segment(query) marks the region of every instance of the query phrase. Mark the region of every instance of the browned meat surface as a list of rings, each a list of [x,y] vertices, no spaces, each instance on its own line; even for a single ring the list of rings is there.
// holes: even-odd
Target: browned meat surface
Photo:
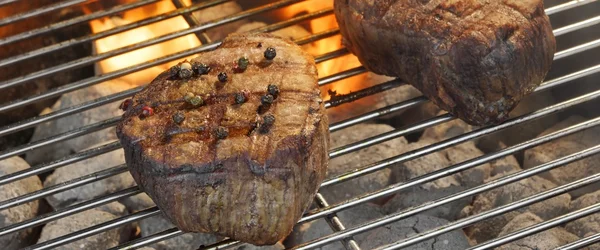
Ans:
[[[117,128],[118,135],[125,150],[126,160],[134,179],[174,224],[184,231],[213,233],[257,245],[274,244],[288,235],[310,203],[326,173],[329,137],[327,117],[317,84],[318,79],[314,59],[292,42],[267,34],[242,35],[234,34],[226,38],[218,49],[202,54],[190,62],[184,62],[159,76],[141,92],[134,97]],[[268,48],[275,48],[276,56],[270,61],[265,53]],[[202,63],[211,69],[207,74],[200,74]],[[190,65],[194,71],[188,79],[186,73]],[[248,66],[244,69],[244,61],[239,58],[247,58]],[[226,80],[221,71],[227,74]]]
[[[556,45],[549,20],[544,11],[542,0],[335,0],[335,12],[346,46],[369,70],[379,74],[399,77],[417,88],[437,105],[473,125],[483,125],[499,123],[507,119],[509,113],[525,95],[529,94],[542,82],[552,63]]]

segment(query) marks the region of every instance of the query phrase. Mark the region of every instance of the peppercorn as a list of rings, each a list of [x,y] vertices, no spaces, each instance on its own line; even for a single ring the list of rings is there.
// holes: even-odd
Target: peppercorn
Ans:
[[[268,114],[264,116],[263,115],[262,121],[263,119],[263,123],[260,127],[260,131],[261,133],[265,133],[268,132],[274,123],[275,121],[275,116],[271,115],[273,114]]]
[[[263,124],[266,125],[273,125],[275,121],[275,116],[271,114],[266,114],[263,118]]]
[[[185,119],[185,117],[183,113],[179,112],[178,112],[174,114],[172,118],[173,118],[173,121],[177,124],[181,124]]]
[[[169,69],[170,71],[170,75],[173,76],[177,76],[179,73],[180,69],[180,65],[178,64],[176,65],[175,65]]]
[[[236,104],[240,104],[245,103],[247,99],[244,93],[236,93],[234,96],[235,102]]]
[[[241,70],[246,70],[249,64],[249,62],[248,58],[244,57],[240,57],[242,58],[239,58],[237,64],[237,68]]]
[[[263,105],[272,104],[274,100],[274,97],[272,95],[268,94],[261,96],[261,102]]]
[[[215,129],[215,134],[218,139],[225,139],[229,134],[229,132],[227,128],[220,126],[219,127]]]
[[[196,73],[200,75],[204,75],[209,73],[211,69],[210,67],[204,64],[195,62],[192,67],[192,68]]]
[[[185,79],[190,78],[193,74],[191,63],[185,62],[180,65],[180,69],[178,73],[178,75],[181,79]]]
[[[273,96],[275,98],[277,97],[279,93],[279,89],[277,85],[271,84],[269,84],[267,89],[269,94]]]
[[[227,75],[225,72],[220,72],[218,75],[218,80],[223,83],[227,81],[228,80],[228,76]]]
[[[195,95],[191,93],[187,93],[185,97],[184,98],[185,101],[190,104],[194,106],[198,106],[203,104],[204,103],[204,99],[203,101],[202,97]]]
[[[125,100],[120,104],[119,108],[124,111],[126,111],[131,105],[133,101],[131,99],[127,99]]]
[[[266,49],[264,53],[264,57],[268,60],[273,60],[276,56],[277,54],[275,48],[270,47]]]
[[[145,106],[142,108],[142,112],[141,116],[145,118],[146,117],[152,116],[154,113],[154,112],[153,108],[152,108],[148,106]]]

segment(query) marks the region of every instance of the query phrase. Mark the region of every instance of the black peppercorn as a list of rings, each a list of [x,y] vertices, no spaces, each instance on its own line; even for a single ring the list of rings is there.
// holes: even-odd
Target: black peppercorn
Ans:
[[[204,75],[209,73],[211,69],[210,67],[204,64],[195,62],[197,63],[194,63],[192,68],[196,73],[200,75]]]
[[[227,128],[220,126],[219,127],[215,129],[215,134],[218,139],[225,139],[229,134],[229,132]]]
[[[180,65],[180,69],[178,73],[178,75],[181,79],[185,79],[190,78],[193,74],[191,63],[185,62]]]
[[[225,72],[220,72],[218,75],[218,80],[223,83],[227,81],[228,80],[228,76],[227,75]]]
[[[279,93],[279,89],[277,85],[271,84],[269,84],[267,89],[269,94],[276,98],[277,97]]]
[[[185,119],[185,117],[183,113],[179,112],[178,112],[174,114],[172,118],[173,118],[173,121],[177,124],[181,124]]]
[[[237,64],[237,68],[241,70],[246,70],[249,64],[249,62],[248,58],[244,57],[240,57],[242,58],[239,58]]]
[[[271,114],[266,114],[263,118],[263,124],[266,125],[273,125],[275,121],[275,116]]]
[[[240,104],[245,103],[247,99],[246,98],[245,94],[243,93],[236,93],[234,96],[235,102],[236,104]]]
[[[273,125],[275,121],[275,116],[271,114],[266,114],[268,115],[263,116],[263,123],[260,127],[260,131],[261,133],[265,133],[268,132]]]
[[[180,69],[180,65],[178,64],[179,65],[175,65],[169,69],[171,77],[172,76],[178,76]]]
[[[261,102],[263,105],[272,104],[274,100],[274,97],[272,95],[268,94],[267,95],[263,95],[261,98]]]
[[[270,47],[266,49],[264,53],[264,57],[268,60],[273,60],[276,56],[277,54],[275,48]]]

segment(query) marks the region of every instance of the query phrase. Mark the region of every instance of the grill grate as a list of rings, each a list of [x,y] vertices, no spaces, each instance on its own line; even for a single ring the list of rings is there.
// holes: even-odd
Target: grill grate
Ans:
[[[600,121],[598,117],[464,162],[399,183],[388,186],[380,190],[330,205],[320,193],[314,198],[318,208],[307,212],[299,223],[325,218],[333,230],[332,234],[298,245],[293,249],[308,249],[339,241],[348,249],[361,249],[353,237],[358,234],[457,200],[512,183],[590,156],[600,152],[600,144],[573,154],[512,174],[461,192],[397,212],[347,229],[336,216],[337,212],[475,167],[598,125]],[[303,0],[282,0],[240,12],[234,15],[199,24],[189,13],[231,1],[227,0],[208,0],[186,7],[174,0],[178,9],[106,31],[52,45],[10,58],[0,59],[0,67],[9,67],[15,63],[122,32],[177,16],[184,16],[191,28],[175,32],[111,51],[91,56],[5,81],[0,82],[0,90],[31,82],[47,76],[92,64],[111,57],[186,35],[195,34],[204,45],[109,73],[78,81],[43,93],[0,105],[0,113],[11,110],[110,80],[151,67],[216,48],[221,42],[210,42],[203,31],[298,3]],[[451,147],[466,142],[598,99],[600,89],[509,120],[497,126],[485,127],[368,165],[354,171],[326,180],[321,187],[331,186]],[[384,249],[396,249],[409,246],[457,229],[461,229],[473,224],[576,189],[600,180],[599,173],[488,211],[464,218],[379,248]],[[0,229],[0,237],[37,226],[124,198],[142,193],[136,186],[45,214]],[[15,123],[0,128],[1,137],[50,121],[85,111],[129,97],[140,91],[142,86]],[[126,165],[118,165],[111,168],[84,176],[28,194],[0,202],[0,211],[126,172]],[[456,119],[447,113],[426,120],[331,150],[330,158],[342,157],[349,153],[451,121]],[[26,249],[49,249],[159,214],[158,208],[153,207],[32,246]],[[0,39],[1,46],[48,33],[58,29],[155,3],[160,0],[142,0],[93,13]],[[43,164],[24,170],[0,177],[0,186],[31,176],[42,174],[61,167],[119,149],[121,144],[114,142],[68,156],[60,160]],[[532,226],[472,247],[471,249],[490,249],[600,211],[600,203]],[[0,152],[0,161],[41,147],[81,136],[113,126],[119,121],[119,116]],[[427,103],[427,99],[421,96],[338,122],[329,126],[332,132]],[[326,109],[402,86],[401,80],[392,80],[354,93],[339,100],[326,102]],[[544,82],[535,92],[545,91],[600,72],[600,64]],[[4,18],[0,22],[1,26],[85,2],[81,0],[71,0],[61,2],[28,12]],[[250,31],[255,32],[269,32],[317,18],[334,14],[332,9],[324,9]],[[112,249],[130,249],[147,245],[184,234],[176,228],[168,230],[123,244]],[[365,73],[365,67],[358,67],[320,78],[319,85],[323,86]],[[580,54],[600,46],[600,39],[556,52],[555,60]],[[600,15],[553,30],[557,37],[600,23]],[[548,8],[545,13],[552,15],[592,3],[596,0],[574,0]],[[338,28],[313,34],[295,41],[301,45],[340,34]],[[600,234],[595,234],[564,246],[562,249],[576,249],[600,241]],[[349,54],[345,48],[315,56],[317,64]],[[209,249],[227,248],[243,244],[232,240],[225,240],[204,248]],[[0,1],[1,7],[17,0]]]

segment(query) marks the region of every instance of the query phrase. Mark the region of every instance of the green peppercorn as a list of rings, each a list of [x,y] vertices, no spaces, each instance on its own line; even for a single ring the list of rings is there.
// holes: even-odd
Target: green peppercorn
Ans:
[[[193,74],[191,63],[185,62],[180,65],[180,69],[178,73],[178,75],[181,79],[185,79],[190,78]]]
[[[238,59],[237,65],[238,69],[242,70],[246,70],[249,64],[249,62],[248,58],[244,57],[242,57]]]

